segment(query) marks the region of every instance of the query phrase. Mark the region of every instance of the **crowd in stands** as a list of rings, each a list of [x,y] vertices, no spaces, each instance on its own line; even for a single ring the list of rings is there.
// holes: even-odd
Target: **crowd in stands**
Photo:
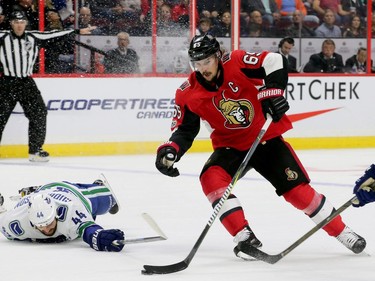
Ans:
[[[366,37],[366,16],[367,12],[365,0],[241,0],[240,11],[240,37],[282,37],[287,36],[300,37]],[[96,34],[107,35],[115,35],[121,32],[126,32],[133,36],[150,36],[152,30],[153,8],[150,0],[45,0],[45,12],[46,28],[51,28],[47,12],[53,10],[59,14],[58,22],[53,23],[58,28],[72,28],[78,24],[98,26]],[[216,37],[231,37],[231,0],[197,0],[196,12],[197,16],[197,32],[203,32],[202,28]],[[156,25],[158,36],[184,36],[189,30],[190,0],[156,0]],[[7,17],[14,10],[23,10],[29,19],[28,29],[39,29],[38,13],[39,1],[35,0],[0,0],[0,29],[9,28]],[[78,7],[74,6],[78,3]]]
[[[362,0],[242,0],[241,5],[241,27],[241,36],[246,37],[281,37],[285,36],[302,37],[336,38],[341,37],[353,37],[357,38],[366,36],[366,6]]]
[[[98,27],[91,33],[95,35],[128,36],[151,36],[153,30],[152,21],[156,19],[156,32],[158,37],[189,37],[190,31],[190,0],[152,0],[156,2],[156,8],[150,0],[45,0],[44,15],[44,30],[75,28],[83,28],[93,26]],[[249,37],[296,38],[300,37],[313,38],[366,38],[366,0],[240,0],[240,37]],[[197,0],[196,10],[197,18],[196,34],[208,33],[216,37],[231,37],[232,27],[231,0]],[[23,11],[28,19],[28,30],[40,29],[38,0],[0,0],[0,29],[9,29],[8,15],[15,10]],[[74,58],[74,45],[61,43],[55,49],[46,51],[46,72],[52,73],[71,72]],[[373,15],[372,33],[375,37],[375,15]],[[155,9],[156,15],[152,16]]]
[[[366,24],[366,6],[362,0],[241,0],[240,24],[242,37],[281,37],[301,34],[302,37],[364,37]],[[119,32],[126,32],[133,36],[151,36],[152,7],[151,0],[84,0],[78,1],[80,7],[75,7],[76,1],[70,0],[45,0],[45,11],[53,10],[58,12],[62,28],[70,28],[74,26],[76,18],[80,22],[84,22],[87,16],[86,23],[98,26],[97,34],[110,35],[115,35]],[[180,36],[189,30],[189,0],[155,0],[157,4],[156,13],[158,36]],[[217,37],[230,37],[231,29],[231,0],[197,0],[196,10],[198,17],[198,31],[202,22],[208,24],[210,33]],[[25,12],[29,20],[29,29],[39,29],[38,10],[38,0],[0,0],[0,29],[8,28],[7,16],[14,10],[21,10]]]

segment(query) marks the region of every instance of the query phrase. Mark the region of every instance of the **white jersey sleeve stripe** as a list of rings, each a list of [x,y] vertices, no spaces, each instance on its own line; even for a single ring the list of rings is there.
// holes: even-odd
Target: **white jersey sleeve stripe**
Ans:
[[[271,73],[284,68],[283,63],[283,59],[281,54],[277,53],[268,53],[264,60],[263,61],[262,67],[263,67],[267,76]]]

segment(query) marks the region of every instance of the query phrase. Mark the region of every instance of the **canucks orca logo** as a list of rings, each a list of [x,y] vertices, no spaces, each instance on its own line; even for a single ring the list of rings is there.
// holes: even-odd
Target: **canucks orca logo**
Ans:
[[[254,110],[252,104],[247,100],[243,99],[237,100],[229,99],[225,99],[224,94],[224,90],[222,93],[222,99],[217,101],[213,97],[213,102],[215,106],[222,114],[226,120],[224,125],[228,128],[233,129],[241,128],[245,128],[249,127],[253,119],[254,115]]]

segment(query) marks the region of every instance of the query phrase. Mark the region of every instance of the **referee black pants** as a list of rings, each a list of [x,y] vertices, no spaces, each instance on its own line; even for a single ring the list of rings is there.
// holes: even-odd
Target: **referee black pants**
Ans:
[[[13,110],[18,102],[19,102],[24,112],[25,117],[29,120],[28,140],[29,146],[29,153],[34,153],[41,149],[45,141],[46,133],[46,125],[47,109],[40,92],[33,78],[29,77],[25,78],[1,77],[0,80],[0,142],[1,140],[2,134],[6,124]]]

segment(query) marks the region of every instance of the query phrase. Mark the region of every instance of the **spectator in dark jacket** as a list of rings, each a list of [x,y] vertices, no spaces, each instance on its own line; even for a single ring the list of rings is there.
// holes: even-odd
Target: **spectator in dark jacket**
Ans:
[[[243,0],[241,3],[241,7],[243,12],[247,13],[249,15],[254,10],[259,10],[263,18],[264,23],[266,24],[273,25],[274,21],[278,21],[281,17],[279,9],[275,1],[276,0]],[[267,3],[266,5],[264,4]]]
[[[289,54],[294,45],[294,39],[290,37],[284,37],[279,43],[278,48],[278,52],[286,57],[288,61],[288,72],[291,73],[297,73],[297,58]]]
[[[357,52],[358,53],[348,58],[345,62],[345,71],[349,73],[366,73],[367,69],[367,49],[363,47],[360,47]],[[372,65],[372,59],[371,61],[371,67]]]
[[[322,44],[322,51],[319,53],[311,55],[309,60],[307,64],[306,64],[304,68],[304,72],[308,72],[331,73],[339,73],[344,71],[343,59],[341,55],[335,52],[335,42],[331,39],[325,39]]]
[[[139,58],[135,50],[128,48],[130,42],[129,38],[129,34],[125,32],[121,32],[117,34],[118,42],[118,48],[108,51],[104,59],[104,65],[106,73],[139,73]]]

